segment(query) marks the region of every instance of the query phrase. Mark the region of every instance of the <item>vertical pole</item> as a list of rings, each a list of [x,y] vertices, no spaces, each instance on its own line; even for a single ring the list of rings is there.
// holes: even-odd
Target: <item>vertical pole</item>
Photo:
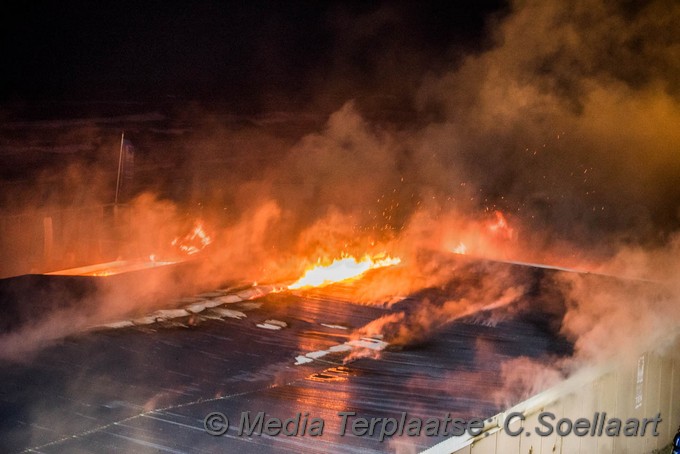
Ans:
[[[123,159],[123,148],[124,134],[124,130],[121,135],[121,139],[119,157],[119,162],[117,180],[116,188],[114,205],[114,209],[117,207],[121,176]]]
[[[43,218],[43,258],[44,260],[42,269],[49,268],[51,265],[52,260],[53,242],[53,221],[52,217],[48,216]]]

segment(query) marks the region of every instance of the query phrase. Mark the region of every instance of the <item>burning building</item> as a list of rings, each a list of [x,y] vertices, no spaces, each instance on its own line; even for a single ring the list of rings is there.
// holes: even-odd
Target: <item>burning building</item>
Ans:
[[[411,5],[407,2],[225,5],[213,1],[191,7],[172,1],[160,9],[119,3],[102,8],[19,9],[6,20],[8,62],[0,101],[0,274],[1,440],[3,451],[72,452],[132,451],[207,452],[218,450],[316,452],[650,452],[669,443],[678,421],[679,190],[678,5],[670,1],[531,1]],[[610,419],[637,420],[647,432],[606,435]],[[564,421],[558,432],[526,434],[541,421]]]

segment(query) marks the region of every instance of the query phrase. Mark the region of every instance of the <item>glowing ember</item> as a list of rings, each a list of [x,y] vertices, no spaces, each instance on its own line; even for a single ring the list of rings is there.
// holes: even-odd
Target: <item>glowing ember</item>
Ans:
[[[318,265],[310,269],[296,282],[288,286],[289,289],[296,289],[306,287],[317,287],[326,285],[355,278],[370,270],[399,264],[401,259],[387,256],[383,258],[365,256],[360,262],[354,257],[347,257],[334,260],[330,265]]]
[[[205,231],[202,222],[197,221],[194,226],[191,232],[186,235],[182,238],[175,238],[171,244],[183,252],[189,255],[196,254],[212,243],[212,239]]]
[[[467,253],[467,248],[465,244],[461,242],[457,245],[457,246],[450,250],[454,253],[463,255]]]

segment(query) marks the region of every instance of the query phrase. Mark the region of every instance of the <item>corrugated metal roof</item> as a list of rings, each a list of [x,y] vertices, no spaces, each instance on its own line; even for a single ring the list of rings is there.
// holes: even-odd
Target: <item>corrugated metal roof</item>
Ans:
[[[571,345],[555,333],[564,303],[551,282],[556,271],[541,270],[513,265],[469,263],[456,267],[448,284],[419,292],[391,305],[352,304],[353,287],[363,282],[298,293],[282,292],[217,306],[233,313],[208,308],[196,315],[162,320],[151,324],[96,331],[70,337],[59,344],[45,349],[26,364],[6,363],[0,369],[0,437],[4,453],[32,448],[39,452],[168,452],[201,453],[221,450],[247,452],[382,452],[403,449],[422,449],[441,441],[444,437],[393,437],[382,442],[375,437],[339,436],[340,412],[351,411],[364,418],[400,417],[402,411],[419,418],[488,417],[501,410],[495,391],[502,385],[500,365],[504,360],[521,356],[538,357],[570,354]],[[369,355],[344,364],[347,355],[361,350],[347,341],[356,330],[385,315],[403,313],[402,326],[417,328],[425,307],[433,314],[450,298],[470,296],[483,280],[502,272],[506,286],[522,285],[522,296],[505,305],[430,324],[409,341],[387,347],[376,358]],[[248,411],[286,419],[299,412],[325,420],[323,436],[238,436],[236,430],[241,413]],[[217,437],[205,433],[203,419],[209,412],[223,412],[232,423],[227,434]],[[387,327],[383,339],[389,342],[399,337]],[[218,303],[220,291],[201,299]],[[299,356],[311,360],[296,366]]]

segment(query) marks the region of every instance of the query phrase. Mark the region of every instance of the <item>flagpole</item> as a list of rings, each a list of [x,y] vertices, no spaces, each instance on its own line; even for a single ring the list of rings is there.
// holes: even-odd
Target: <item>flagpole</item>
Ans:
[[[123,157],[123,148],[124,134],[124,130],[121,135],[121,139],[119,156],[119,160],[117,180],[115,196],[114,206],[117,206],[119,193],[121,173],[122,169]]]

